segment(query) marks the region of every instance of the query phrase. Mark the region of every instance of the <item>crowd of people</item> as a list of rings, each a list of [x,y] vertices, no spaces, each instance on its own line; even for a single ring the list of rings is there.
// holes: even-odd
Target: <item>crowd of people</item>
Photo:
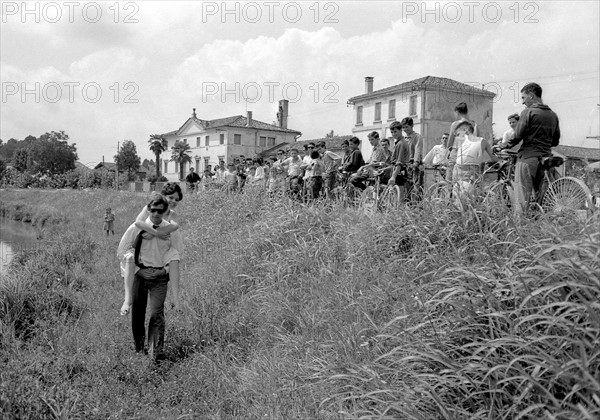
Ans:
[[[340,182],[357,189],[365,189],[365,180],[378,175],[382,183],[389,185],[403,185],[414,199],[419,199],[425,165],[446,165],[446,178],[455,184],[469,180],[478,175],[483,162],[497,160],[490,143],[479,136],[477,123],[469,118],[467,104],[461,103],[455,107],[457,119],[441,137],[441,142],[423,156],[423,137],[413,130],[413,121],[409,116],[389,126],[395,143],[391,149],[390,139],[380,139],[378,132],[370,132],[368,139],[373,149],[370,158],[365,162],[359,149],[360,141],[356,136],[342,144],[343,156],[327,150],[325,142],[309,143],[304,151],[294,148],[277,151],[277,155],[266,161],[241,157],[227,164],[221,161],[214,171],[208,166],[202,177],[192,168],[186,180],[192,190],[204,179],[204,188],[211,184],[222,185],[228,192],[237,192],[249,187],[262,188],[272,194],[287,194],[298,199],[315,199],[322,195],[328,198]],[[164,307],[169,283],[173,310],[179,310],[179,261],[183,251],[183,243],[174,209],[183,198],[183,192],[177,183],[167,183],[161,192],[152,198],[123,236],[117,252],[124,281],[124,299],[121,309],[122,316],[131,313],[132,331],[136,352],[148,353],[158,362],[163,356],[165,324]],[[558,144],[560,134],[557,115],[541,101],[542,90],[539,85],[530,82],[521,90],[523,103],[527,108],[519,115],[508,116],[510,127],[499,144],[494,147],[498,150],[514,148],[520,143],[515,171],[515,187],[518,204],[516,211],[522,211],[532,190],[537,188],[542,159],[551,155],[551,148]],[[115,218],[107,208],[104,229],[108,233]],[[146,335],[145,320],[148,305],[150,317]]]
[[[381,138],[375,130],[367,136],[372,149],[369,159],[365,161],[360,150],[360,141],[356,136],[342,143],[342,152],[338,154],[328,150],[325,142],[309,143],[302,148],[291,147],[285,150],[278,150],[276,156],[267,159],[239,157],[228,163],[222,161],[213,168],[209,165],[201,176],[192,167],[186,178],[188,189],[219,187],[229,192],[240,192],[247,188],[262,188],[270,194],[285,194],[300,200],[313,200],[320,197],[332,198],[334,189],[339,186],[363,190],[368,179],[379,176],[382,184],[403,186],[407,200],[419,200],[423,197],[424,167],[439,167],[447,182],[460,187],[470,185],[479,177],[486,162],[492,163],[499,160],[493,150],[507,149],[519,154],[515,172],[515,184],[519,208],[524,208],[530,194],[538,189],[540,177],[538,161],[542,157],[551,155],[550,148],[557,144],[560,137],[557,115],[541,100],[542,89],[537,83],[530,83],[522,88],[522,100],[526,108],[521,115],[515,114],[508,116],[509,129],[505,132],[501,141],[496,145],[480,136],[478,123],[469,116],[468,104],[461,102],[454,107],[456,119],[442,136],[441,142],[425,154],[423,137],[413,129],[413,118],[407,117],[390,125],[391,138]]]

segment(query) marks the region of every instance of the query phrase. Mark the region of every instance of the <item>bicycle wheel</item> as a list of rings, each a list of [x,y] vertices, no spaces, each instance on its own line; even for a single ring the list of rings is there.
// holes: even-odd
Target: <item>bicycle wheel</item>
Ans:
[[[385,188],[381,195],[380,200],[380,205],[383,210],[390,210],[395,209],[399,207],[401,202],[401,191],[399,185],[392,185],[394,186],[389,186]]]
[[[542,204],[542,208],[544,212],[557,212],[583,210],[593,210],[590,190],[581,180],[571,177],[562,177],[549,184],[543,197]]]
[[[427,196],[430,201],[437,202],[447,202],[450,197],[449,184],[446,182],[438,182],[429,187],[427,191]]]
[[[359,208],[363,211],[367,213],[373,213],[376,211],[377,201],[377,195],[375,190],[372,186],[368,186],[361,194],[359,204]]]

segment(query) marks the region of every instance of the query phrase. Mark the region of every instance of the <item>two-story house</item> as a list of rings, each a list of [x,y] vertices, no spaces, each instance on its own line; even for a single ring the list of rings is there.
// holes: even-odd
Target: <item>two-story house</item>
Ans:
[[[454,107],[462,101],[468,105],[470,118],[477,122],[479,129],[479,135],[492,141],[493,137],[492,131],[493,103],[494,93],[470,85],[446,78],[427,76],[378,90],[373,89],[374,77],[365,77],[365,92],[348,100],[353,107],[354,115],[353,134],[361,140],[361,151],[365,159],[370,158],[371,148],[366,136],[373,131],[378,131],[380,138],[391,137],[389,127],[393,121],[400,121],[405,117],[412,117],[414,124],[414,130],[424,136],[424,155],[435,145],[439,144],[442,134],[448,131],[451,123],[455,120]]]
[[[216,166],[221,160],[227,163],[240,156],[253,158],[263,151],[283,143],[292,143],[301,136],[301,132],[287,128],[288,100],[281,100],[279,104],[279,111],[277,115],[277,125],[266,123],[253,119],[252,112],[248,111],[246,116],[240,115],[212,120],[204,120],[197,117],[195,107],[192,114],[179,129],[161,135],[168,141],[168,148],[163,154],[161,173],[171,181],[179,180],[179,164],[170,160],[171,149],[177,141],[185,142],[190,145],[192,163],[184,165],[184,176],[192,165],[200,174],[209,165]]]

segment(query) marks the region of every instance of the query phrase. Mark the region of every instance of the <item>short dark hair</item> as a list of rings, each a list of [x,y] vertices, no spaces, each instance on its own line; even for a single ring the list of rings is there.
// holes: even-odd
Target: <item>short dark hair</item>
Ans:
[[[379,133],[375,131],[372,131],[372,132],[368,134],[368,137],[379,139]]]
[[[395,121],[389,126],[390,130],[397,129],[401,129],[402,125],[401,122]]]
[[[532,82],[527,84],[521,89],[521,93],[532,93],[536,96],[540,98],[542,97],[542,88],[539,84]]]
[[[345,145],[349,145],[349,144],[348,140],[343,140],[341,144],[342,146]]]
[[[443,136],[449,136],[449,133],[445,132],[447,133],[443,133]]]
[[[413,119],[409,117],[406,117],[402,119],[400,123],[402,126],[407,125],[411,126],[411,128],[414,124]]]
[[[167,209],[168,211],[169,204],[167,200],[161,195],[157,195],[152,198],[152,200],[147,204],[147,208],[149,211],[151,207],[162,206],[164,211],[163,210],[163,214]]]
[[[357,139],[359,138],[355,136],[351,138],[350,137],[349,142],[351,142],[355,144],[360,144],[360,139]]]
[[[180,202],[183,198],[183,195],[181,187],[177,183],[167,182],[163,187],[161,191],[162,196],[167,196],[176,193],[178,193]]]
[[[516,114],[512,114],[508,116],[507,120],[514,119],[518,121],[519,121],[520,118],[519,114],[515,113]]]
[[[386,142],[391,143],[389,139],[385,137],[380,140],[381,142],[386,141]]]
[[[326,143],[323,141],[319,141],[321,142],[318,142],[316,146],[319,147],[326,147]]]
[[[454,111],[455,111],[460,114],[467,114],[468,112],[468,107],[466,103],[465,102],[461,102],[455,106]]]
[[[465,126],[470,133],[474,133],[474,129],[473,124],[472,124],[468,121],[462,121],[456,126],[456,130],[457,130],[462,127]]]

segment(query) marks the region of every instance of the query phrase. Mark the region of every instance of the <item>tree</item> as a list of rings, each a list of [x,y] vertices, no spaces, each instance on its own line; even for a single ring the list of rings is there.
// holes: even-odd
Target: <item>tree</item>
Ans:
[[[179,164],[180,174],[180,180],[184,180],[184,163],[192,163],[191,150],[190,145],[184,142],[176,141],[175,145],[171,148],[172,152],[171,160]]]
[[[41,135],[37,140],[32,136],[28,136],[23,142],[32,144],[29,149],[31,165],[28,165],[28,170],[32,172],[39,172],[47,174],[61,174],[69,171],[75,169],[75,163],[78,158],[75,143],[69,145],[67,141],[70,137],[63,131],[56,132],[54,131]]]
[[[24,148],[19,148],[14,152],[12,161],[14,167],[17,171],[22,172],[26,171],[28,166],[29,160],[29,156],[28,149]]]
[[[141,161],[140,157],[137,154],[136,147],[134,142],[130,140],[125,140],[122,145],[118,153],[114,157],[114,161],[117,165],[120,170],[127,170],[128,178],[131,179],[132,177],[131,173],[136,173],[140,167]]]
[[[150,135],[149,144],[149,149],[155,154],[156,158],[156,175],[159,179],[160,175],[160,155],[168,149],[168,143],[166,139],[160,135],[156,134]]]

